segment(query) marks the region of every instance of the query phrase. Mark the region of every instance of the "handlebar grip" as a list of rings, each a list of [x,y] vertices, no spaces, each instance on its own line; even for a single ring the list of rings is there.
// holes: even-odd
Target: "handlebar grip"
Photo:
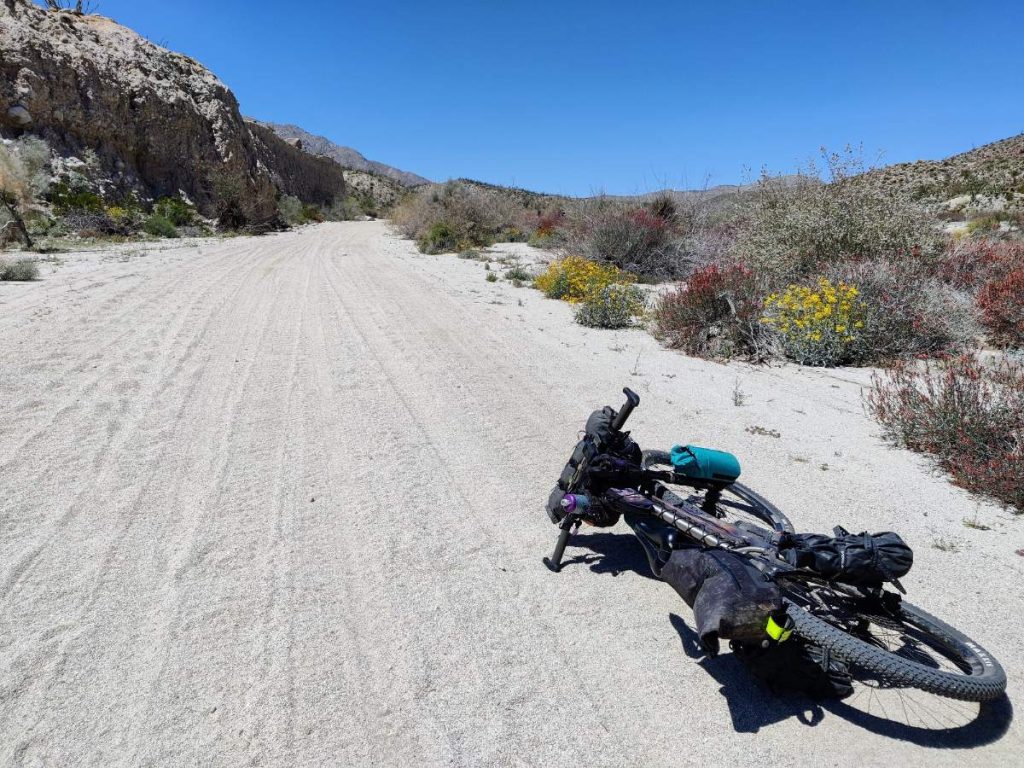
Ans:
[[[622,390],[626,396],[627,400],[622,407],[610,426],[616,431],[620,431],[630,416],[632,412],[640,403],[640,399],[638,395],[627,387]]]

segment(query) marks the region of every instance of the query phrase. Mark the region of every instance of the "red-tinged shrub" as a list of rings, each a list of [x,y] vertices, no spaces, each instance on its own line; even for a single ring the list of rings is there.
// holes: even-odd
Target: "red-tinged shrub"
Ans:
[[[657,301],[654,312],[654,331],[665,344],[697,356],[714,358],[740,356],[763,360],[769,352],[770,333],[761,320],[763,301],[754,272],[743,265],[721,267],[712,264],[692,274],[688,280],[666,293]]]
[[[535,232],[538,237],[552,237],[564,223],[565,217],[564,212],[558,211],[553,213],[547,213],[540,216]]]
[[[981,320],[989,332],[990,339],[996,346],[1019,348],[1024,346],[1024,268],[1018,268],[1011,271],[1001,278],[994,278],[984,285],[978,293],[977,304],[981,314]]]
[[[957,288],[966,289],[976,289],[995,278],[1004,277],[1007,273],[1024,267],[1024,242],[1010,241],[961,239],[950,242],[940,255],[936,264],[936,275],[945,282]]]
[[[1006,360],[993,364],[985,364],[973,353],[925,363],[905,363],[873,377],[873,387],[866,399],[867,408],[883,426],[886,437],[894,443],[932,456],[940,467],[949,473],[955,483],[969,490],[987,495],[1024,513],[1024,395],[1024,366]]]
[[[610,264],[638,275],[655,280],[677,277],[685,272],[686,262],[682,256],[680,238],[673,221],[648,208],[628,206],[602,197],[576,204],[565,229],[567,250],[599,263]]]

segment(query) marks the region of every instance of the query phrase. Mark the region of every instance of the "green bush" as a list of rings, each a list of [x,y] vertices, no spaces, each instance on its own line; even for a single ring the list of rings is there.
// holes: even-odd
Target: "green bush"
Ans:
[[[534,275],[528,270],[517,263],[505,272],[504,277],[511,281],[516,281],[529,282],[534,279]]]
[[[94,213],[102,213],[105,207],[103,198],[89,189],[81,186],[73,186],[63,181],[51,186],[48,197],[56,213],[61,215],[71,211],[78,211]]]
[[[236,174],[221,172],[214,175],[211,180],[211,189],[214,206],[220,228],[232,231],[237,231],[250,224],[251,218],[245,200],[247,192],[245,183],[241,177]]]
[[[179,227],[190,226],[196,222],[197,218],[194,208],[182,199],[173,197],[165,197],[158,200],[153,207],[153,213],[171,222],[172,226]]]
[[[179,234],[175,226],[170,219],[154,213],[146,219],[143,225],[143,231],[153,236],[165,238],[177,238]]]
[[[322,209],[315,205],[310,204],[303,205],[301,214],[303,223],[322,223],[325,219],[325,215]]]
[[[635,317],[643,314],[646,308],[646,299],[643,291],[634,285],[614,283],[604,287],[588,296],[576,310],[575,319],[579,324],[590,327],[609,329],[625,328],[633,324]]]
[[[455,251],[459,249],[460,241],[458,234],[446,222],[436,222],[417,242],[418,247],[421,252],[427,254],[436,254]]]
[[[10,261],[0,260],[0,281],[33,281],[38,279],[39,275],[38,265],[36,259],[20,259]]]
[[[288,225],[297,225],[303,223],[303,206],[301,201],[297,197],[289,195],[283,195],[278,202],[278,208],[281,219]]]

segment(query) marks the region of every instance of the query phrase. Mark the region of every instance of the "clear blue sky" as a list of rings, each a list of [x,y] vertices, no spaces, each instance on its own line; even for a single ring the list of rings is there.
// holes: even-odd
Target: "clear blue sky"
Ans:
[[[760,0],[711,2],[475,0],[388,0],[283,2],[227,0],[99,0],[100,12],[204,63],[234,90],[245,114],[268,120],[296,123],[378,160],[440,180],[461,176],[567,194],[639,192],[669,186],[686,187],[743,181],[744,167],[789,172],[823,145],[863,144],[869,156],[883,151],[885,162],[939,158],[1024,131],[1024,2],[950,2],[946,0],[866,2]]]

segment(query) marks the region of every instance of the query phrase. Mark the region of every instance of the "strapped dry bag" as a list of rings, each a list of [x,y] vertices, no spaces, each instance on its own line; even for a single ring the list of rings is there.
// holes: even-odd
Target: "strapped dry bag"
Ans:
[[[905,576],[911,569],[913,562],[913,551],[898,534],[892,532],[851,534],[841,527],[835,527],[835,538],[819,534],[786,534],[780,542],[780,553],[791,565],[811,569],[826,578],[857,586],[873,587]]]

